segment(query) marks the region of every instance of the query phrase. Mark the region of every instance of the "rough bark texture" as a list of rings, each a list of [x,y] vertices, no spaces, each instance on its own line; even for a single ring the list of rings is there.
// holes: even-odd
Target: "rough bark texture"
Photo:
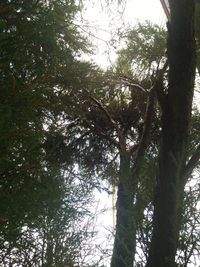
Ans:
[[[169,85],[167,95],[166,93],[162,109],[162,139],[159,162],[159,169],[157,177],[157,184],[155,201],[154,205],[153,234],[149,255],[147,263],[147,267],[174,267],[179,233],[181,214],[182,196],[184,188],[184,180],[181,174],[185,166],[186,162],[189,130],[190,126],[191,111],[195,73],[195,49],[194,26],[194,0],[170,0],[171,14],[171,21],[169,26],[168,43],[169,77]]]
[[[130,164],[130,156],[128,152],[122,152],[120,158],[120,167],[119,180],[117,202],[117,211],[116,230],[115,239],[112,258],[111,261],[111,267],[132,267],[134,258],[135,251],[135,231],[136,233],[135,224],[135,220],[133,205],[133,197],[134,195],[133,184],[131,184],[132,180]]]

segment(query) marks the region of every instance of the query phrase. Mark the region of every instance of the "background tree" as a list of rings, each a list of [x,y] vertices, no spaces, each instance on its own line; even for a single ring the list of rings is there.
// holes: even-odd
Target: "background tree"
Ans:
[[[75,221],[80,222],[87,212],[78,205],[84,205],[89,196],[92,184],[87,184],[86,179],[82,178],[81,182],[73,177],[67,178],[65,166],[60,159],[53,162],[51,156],[46,147],[49,135],[54,135],[63,130],[59,126],[63,120],[67,121],[67,117],[63,117],[59,111],[60,101],[60,94],[63,89],[60,85],[61,81],[65,81],[65,90],[69,92],[78,88],[83,84],[90,69],[90,64],[79,61],[79,56],[87,50],[87,45],[74,24],[74,20],[81,7],[78,2],[70,1],[55,1],[3,1],[0,5],[0,74],[0,88],[1,107],[0,130],[1,134],[0,141],[0,203],[1,259],[4,265],[43,266],[61,266],[67,261],[74,262],[84,235],[81,229],[75,228]],[[68,162],[68,155],[65,155],[65,162]],[[55,147],[51,147],[53,153]]]
[[[1,225],[0,231],[1,235],[0,244],[1,242],[1,261],[4,266],[63,266],[68,263],[71,266],[78,264],[83,242],[87,239],[91,239],[93,232],[88,228],[92,225],[86,225],[85,220],[89,213],[89,208],[88,204],[90,200],[91,189],[86,184],[80,184],[79,179],[75,179],[65,173],[65,177],[54,172],[53,176],[42,177],[42,181],[38,185],[38,190],[34,189],[35,198],[38,199],[40,194],[40,203],[29,211],[32,216],[28,215],[22,220],[18,220],[15,224],[10,220]],[[9,200],[3,194],[5,204],[9,204]],[[27,186],[24,193],[29,203],[29,195],[27,195]],[[20,203],[22,208],[26,205]],[[36,214],[33,214],[34,210]]]

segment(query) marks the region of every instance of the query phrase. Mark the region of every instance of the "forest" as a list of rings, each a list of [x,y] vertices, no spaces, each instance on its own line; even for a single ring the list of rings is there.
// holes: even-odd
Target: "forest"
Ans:
[[[98,37],[93,34],[84,17],[84,11],[92,0],[0,0],[0,267],[196,267],[200,266],[200,6],[200,0],[169,0],[170,17],[163,27],[148,21],[124,26],[112,33],[118,38],[114,45],[116,49],[116,58],[105,69],[93,60],[95,53],[93,41]],[[99,214],[104,214],[105,195],[109,199],[113,198],[111,210],[114,224],[112,229],[107,229],[108,235],[103,237],[97,221]],[[127,1],[101,0],[101,4],[110,12],[115,12],[114,4],[119,8]],[[96,198],[97,193],[100,197],[98,204]],[[97,2],[93,1],[94,9]]]

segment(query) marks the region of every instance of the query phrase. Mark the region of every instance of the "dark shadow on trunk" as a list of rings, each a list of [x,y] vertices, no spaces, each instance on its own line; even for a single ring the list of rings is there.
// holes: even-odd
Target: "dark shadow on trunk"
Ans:
[[[170,0],[171,12],[171,21],[169,25],[168,48],[169,70],[169,81],[168,90],[165,94],[165,98],[163,102],[162,111],[162,135],[159,162],[159,169],[157,179],[156,196],[154,206],[153,229],[153,234],[149,256],[147,262],[147,267],[174,267],[180,227],[181,210],[185,180],[181,174],[186,164],[187,156],[188,138],[190,127],[192,103],[195,73],[195,49],[194,26],[194,1],[188,0]]]

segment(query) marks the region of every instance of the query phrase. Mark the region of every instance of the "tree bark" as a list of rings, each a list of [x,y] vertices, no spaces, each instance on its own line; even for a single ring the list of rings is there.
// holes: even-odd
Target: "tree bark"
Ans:
[[[175,267],[175,258],[178,242],[181,214],[181,208],[185,181],[181,175],[186,163],[187,155],[188,137],[190,125],[195,73],[195,48],[194,25],[194,0],[170,0],[171,17],[171,21],[169,26],[168,39],[169,80],[168,87],[168,91],[165,96],[164,103],[162,107],[162,136],[159,163],[155,201],[154,205],[153,232],[149,255],[147,262],[147,267]]]
[[[132,175],[130,165],[130,156],[128,152],[122,152],[120,156],[120,163],[119,180],[117,202],[117,212],[116,229],[114,245],[112,257],[111,262],[111,267],[132,267],[134,259],[135,251],[135,247],[136,231],[135,220],[133,204],[134,199],[134,190],[132,182]]]
[[[138,214],[144,212],[137,209],[138,204],[136,200],[136,188],[145,152],[150,140],[150,133],[152,121],[154,116],[155,96],[156,88],[158,85],[157,79],[155,83],[149,94],[146,109],[145,117],[145,121],[144,125],[143,132],[141,139],[137,146],[137,151],[134,158],[134,164],[132,168],[130,165],[130,157],[132,153],[132,149],[126,150],[126,139],[123,135],[119,135],[120,144],[120,161],[119,182],[118,189],[117,208],[117,212],[116,231],[113,252],[111,262],[111,267],[132,267],[134,262],[136,246],[136,219],[136,211],[138,216]]]
[[[195,33],[196,37],[197,51],[197,69],[200,76],[200,25],[199,27],[200,23],[200,0],[196,0],[196,4],[195,25]]]

